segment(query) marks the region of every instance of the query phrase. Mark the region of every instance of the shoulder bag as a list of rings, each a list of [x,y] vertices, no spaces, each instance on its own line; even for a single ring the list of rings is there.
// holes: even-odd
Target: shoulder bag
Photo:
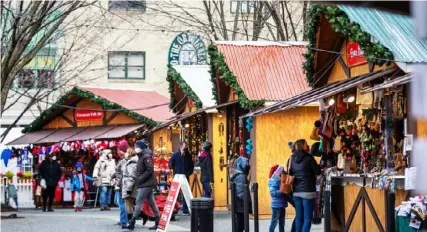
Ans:
[[[292,155],[289,160],[288,165],[287,172],[283,172],[281,175],[280,192],[286,194],[291,194],[292,192],[292,188],[294,181],[294,176],[290,175],[289,173],[291,168],[292,160]]]

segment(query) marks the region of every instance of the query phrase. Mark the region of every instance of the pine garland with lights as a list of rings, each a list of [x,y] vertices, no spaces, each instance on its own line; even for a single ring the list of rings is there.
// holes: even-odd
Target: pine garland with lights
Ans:
[[[252,109],[264,105],[265,101],[263,100],[249,100],[245,94],[243,90],[239,85],[236,77],[229,68],[225,61],[224,57],[217,49],[216,45],[212,44],[208,47],[208,53],[210,57],[211,66],[211,70],[212,75],[215,74],[214,68],[216,67],[218,71],[221,76],[220,78],[224,81],[227,86],[233,88],[238,97],[239,103],[243,108],[248,109]],[[214,87],[213,94],[217,97],[216,80],[216,74],[215,78],[211,78]]]
[[[179,72],[178,72],[170,65],[168,65],[167,80],[169,83],[169,90],[170,96],[171,102],[170,100],[169,108],[172,109],[174,108],[176,104],[176,100],[174,96],[174,90],[173,86],[175,81],[178,85],[183,91],[185,95],[192,99],[195,103],[196,108],[198,109],[202,108],[202,103],[198,96],[195,93],[182,77]]]
[[[315,58],[316,38],[321,15],[325,15],[325,18],[328,19],[333,30],[343,36],[348,36],[353,41],[358,43],[369,63],[381,66],[384,64],[390,65],[391,61],[394,57],[389,49],[379,43],[372,42],[370,34],[362,30],[359,24],[355,22],[351,22],[347,14],[336,6],[313,5],[308,8],[308,24],[307,37],[309,40],[308,49],[304,56],[306,60],[303,64],[303,68],[306,73],[306,77],[310,87],[312,86],[314,81],[315,67]]]
[[[80,89],[78,87],[74,87],[74,88],[67,92],[61,97],[60,97],[58,101],[45,111],[30,124],[24,127],[21,133],[25,133],[34,131],[41,130],[43,126],[43,121],[45,118],[53,113],[66,103],[71,95],[78,95],[79,97],[88,99],[92,102],[97,103],[104,107],[106,109],[118,109],[122,112],[130,117],[134,118],[134,119],[148,124],[149,127],[156,127],[159,123],[153,120],[139,114],[131,110],[129,110],[116,103],[109,101],[106,99],[96,95],[91,92]]]

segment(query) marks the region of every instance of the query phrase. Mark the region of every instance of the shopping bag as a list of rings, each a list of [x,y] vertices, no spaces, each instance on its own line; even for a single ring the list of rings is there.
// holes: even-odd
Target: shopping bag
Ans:
[[[40,184],[40,185],[44,190],[45,188],[46,190],[47,186],[45,179],[41,179]]]
[[[9,198],[9,206],[15,209],[17,208],[16,204],[13,198]]]

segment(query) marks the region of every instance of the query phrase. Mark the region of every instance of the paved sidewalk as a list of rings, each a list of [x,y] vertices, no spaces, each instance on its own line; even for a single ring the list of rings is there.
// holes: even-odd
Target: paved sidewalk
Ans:
[[[88,209],[81,212],[75,212],[71,209],[57,209],[54,213],[44,212],[40,210],[24,210],[18,212],[18,216],[26,218],[20,219],[9,219],[1,220],[1,231],[10,232],[99,232],[107,231],[116,232],[127,231],[114,224],[117,222],[119,213],[118,208],[111,211],[106,211],[102,212],[97,209]],[[231,215],[227,212],[215,212],[214,217],[214,232],[231,232]],[[177,216],[177,221],[171,222],[168,232],[189,232],[191,224],[190,217],[186,216]],[[135,231],[148,231],[147,227],[151,227],[153,222],[147,222],[146,226],[142,227],[142,221],[137,221],[137,223]],[[268,231],[270,220],[260,220],[260,232]],[[311,232],[323,231],[322,225],[313,225]],[[292,220],[286,220],[286,231],[290,231]],[[253,226],[253,220],[250,221],[251,231],[254,231]],[[11,213],[2,213],[4,217]]]

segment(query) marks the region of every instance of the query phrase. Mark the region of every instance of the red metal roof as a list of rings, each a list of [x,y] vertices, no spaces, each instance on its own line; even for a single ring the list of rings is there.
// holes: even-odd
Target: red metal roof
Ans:
[[[306,91],[310,89],[306,80],[306,77],[303,71],[302,64],[305,60],[303,54],[307,47],[302,43],[292,43],[296,45],[289,45],[288,43],[268,42],[261,41],[249,42],[231,41],[233,42],[222,42],[218,41],[216,44],[219,52],[224,55],[226,63],[230,69],[237,78],[239,85],[250,100],[256,100],[277,101],[286,99]]]
[[[171,111],[170,113],[168,105],[170,99],[156,92],[152,91],[121,90],[111,89],[89,88],[82,88],[83,90],[91,92],[94,94],[120,105],[141,115],[151,119],[158,122],[164,122],[175,115]],[[156,107],[152,106],[163,105]]]

